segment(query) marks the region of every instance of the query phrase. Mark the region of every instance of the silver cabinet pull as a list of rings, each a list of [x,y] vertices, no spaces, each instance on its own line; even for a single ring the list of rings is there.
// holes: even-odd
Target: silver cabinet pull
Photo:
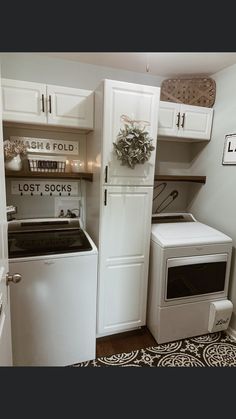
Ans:
[[[179,129],[180,119],[180,112],[178,112],[177,117],[177,121],[176,125]]]
[[[182,116],[182,120],[181,127],[183,128],[184,127],[185,119],[185,114],[184,112]]]
[[[12,275],[11,275],[8,273],[7,272],[6,279],[6,285],[9,285],[10,282],[13,282],[15,284],[21,281],[22,280],[22,276],[18,273],[16,273]]]

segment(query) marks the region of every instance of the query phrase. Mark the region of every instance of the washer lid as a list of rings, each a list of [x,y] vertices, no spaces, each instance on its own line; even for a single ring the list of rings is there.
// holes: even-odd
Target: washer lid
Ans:
[[[215,229],[209,226],[196,221],[197,222],[178,223],[174,223],[152,224],[151,239],[162,247],[173,247],[195,245],[218,243],[231,243],[232,239],[226,235]]]
[[[152,215],[152,224],[165,223],[185,222],[195,222],[196,220],[192,214],[191,213],[181,212],[175,213],[165,213],[159,214],[161,213],[153,214]]]

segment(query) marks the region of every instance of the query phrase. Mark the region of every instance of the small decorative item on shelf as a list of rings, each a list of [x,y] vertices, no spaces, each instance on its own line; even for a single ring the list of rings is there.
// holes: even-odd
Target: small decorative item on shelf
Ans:
[[[22,157],[26,155],[27,153],[27,148],[24,144],[22,140],[16,139],[12,140],[5,140],[4,143],[4,149],[5,167],[7,170],[16,171],[20,171],[22,168]]]
[[[70,164],[71,170],[72,172],[77,173],[83,171],[83,162],[79,160],[71,160]]]
[[[121,165],[126,165],[133,169],[136,164],[143,164],[150,159],[151,153],[155,148],[152,144],[152,140],[149,135],[149,132],[145,130],[147,125],[151,125],[147,121],[135,120],[130,119],[127,115],[122,115],[120,120],[123,120],[125,124],[125,128],[120,130],[117,137],[117,142],[113,143],[116,155],[118,159],[122,161]]]

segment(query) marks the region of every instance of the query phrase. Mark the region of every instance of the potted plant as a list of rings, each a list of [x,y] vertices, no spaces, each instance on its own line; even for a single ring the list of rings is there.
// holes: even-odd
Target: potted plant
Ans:
[[[27,147],[22,140],[18,139],[13,139],[15,140],[5,140],[4,143],[4,152],[5,164],[5,168],[9,170],[17,171],[21,170],[22,166],[22,157],[26,155],[27,153]]]

